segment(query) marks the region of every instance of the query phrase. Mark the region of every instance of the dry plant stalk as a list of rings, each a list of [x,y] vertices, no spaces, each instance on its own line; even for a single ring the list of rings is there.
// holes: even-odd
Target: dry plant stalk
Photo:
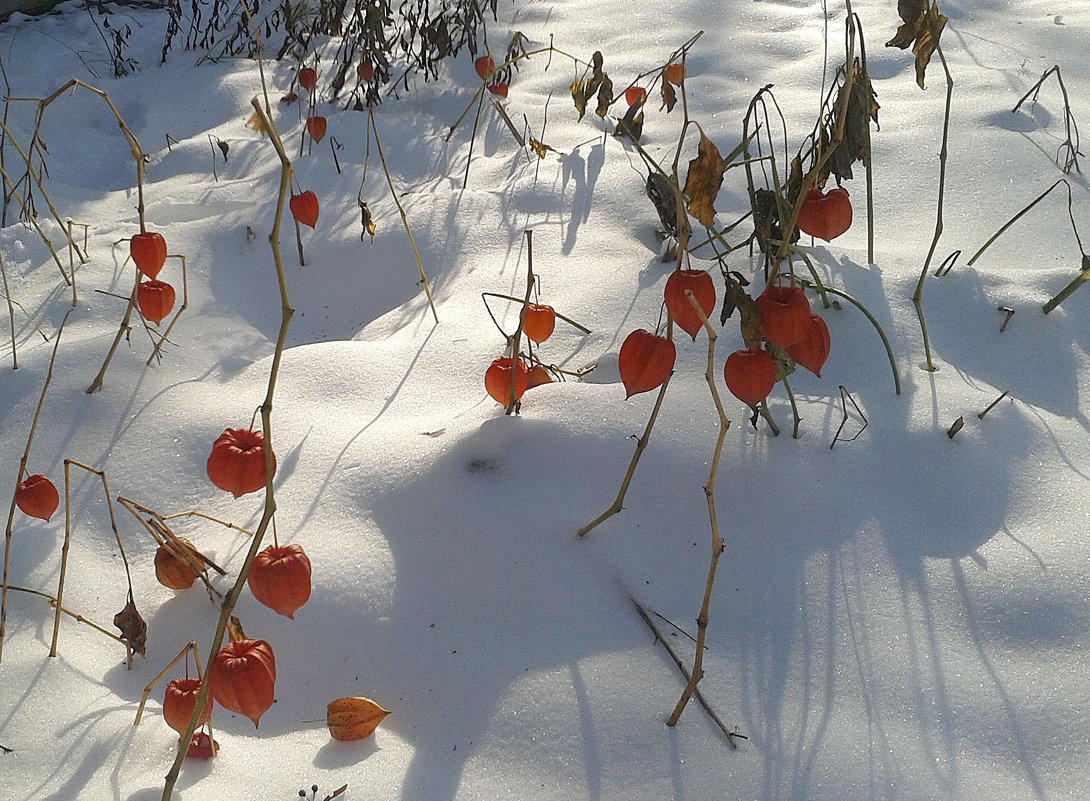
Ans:
[[[46,108],[70,89],[83,88],[101,98],[107,105],[113,114],[130,148],[136,166],[138,199],[137,207],[140,231],[145,232],[143,181],[144,174],[145,156],[138,140],[126,124],[120,113],[106,92],[76,79],[71,79],[45,99],[29,98],[8,98],[12,100],[34,100],[38,105],[37,121],[31,141],[31,150],[38,139]],[[86,392],[91,394],[101,388],[105,373],[120,342],[129,328],[131,316],[136,303],[136,292],[140,277],[137,277],[117,333],[102,366]],[[54,257],[60,266],[59,260],[54,252]],[[6,174],[3,179],[8,182]]]
[[[168,518],[161,515],[156,511],[133,500],[119,495],[117,501],[135,517],[158,545],[165,547],[172,555],[184,563],[204,584],[213,603],[218,606],[217,598],[222,599],[222,595],[210,582],[207,576],[207,568],[211,568],[222,576],[227,575],[225,570],[189,543],[176,535],[166,522]],[[233,524],[205,515],[199,515],[227,527],[250,533]],[[193,512],[187,514],[200,514]]]
[[[719,558],[724,549],[724,543],[719,533],[715,501],[716,476],[725,438],[730,422],[725,413],[714,379],[714,352],[717,335],[692,292],[686,288],[684,294],[699,317],[708,336],[708,356],[705,376],[719,419],[719,430],[710,466],[709,476],[704,488],[707,501],[712,543],[712,550],[701,609],[697,619],[698,631],[692,672],[684,689],[666,725],[675,726],[703,675],[702,665],[709,615],[710,601]]]
[[[368,107],[368,116],[371,129],[374,134],[376,146],[393,201],[397,207],[411,246],[420,276],[420,282],[424,289],[435,323],[439,322],[428,280],[423,268],[415,240],[408,224],[406,211],[393,184],[379,136],[376,122],[374,118],[373,108]]]
[[[47,372],[32,421],[23,455],[20,461],[16,479],[17,487],[25,470],[39,417],[43,406],[46,393],[52,377],[52,372],[61,338],[68,314],[66,313],[57,331]],[[7,595],[9,584],[9,573],[13,523],[16,505],[14,489],[13,492],[6,527],[3,567],[2,588],[0,592],[0,661],[2,661],[5,629],[6,625]],[[58,598],[57,605],[61,606]]]
[[[187,655],[192,654],[195,664],[198,678],[203,677],[203,670],[201,664],[198,647],[196,641],[189,641],[178,653],[144,688],[133,725],[138,726],[141,720],[145,705],[150,693],[155,686],[166,674],[172,668]]]
[[[72,530],[70,481],[70,468],[74,466],[98,476],[101,480],[109,516],[110,524],[124,564],[128,587],[128,600],[131,604],[134,598],[129,564],[120,538],[105,472],[72,459],[65,458],[64,462],[65,484],[64,490],[65,510],[65,532],[56,600],[56,607],[51,645],[49,656],[54,658],[57,654],[61,608],[63,601],[63,592]],[[126,661],[128,668],[132,669],[132,652],[144,654],[144,636],[139,630],[135,636],[125,637],[126,647]]]
[[[0,253],[0,278],[2,278],[2,283],[4,295],[9,309],[9,315],[13,369],[17,370],[18,366],[14,318],[14,308],[8,285],[7,277],[2,255]]]
[[[264,441],[266,488],[263,513],[236,581],[224,596],[216,631],[209,649],[208,664],[213,661],[221,648],[234,607],[245,586],[253,562],[257,555],[276,509],[273,483],[272,408],[277,379],[289,325],[294,312],[289,303],[280,248],[280,231],[285,205],[291,186],[292,166],[276,128],[258,98],[254,97],[251,102],[263,128],[268,134],[281,163],[281,175],[273,226],[269,236],[280,295],[282,317],[269,375],[266,396],[260,408]],[[194,705],[194,709],[185,733],[181,737],[174,761],[165,779],[162,801],[169,801],[181,770],[188,744],[197,728],[197,722],[208,698],[209,688],[206,674],[202,679]]]
[[[33,165],[29,154],[23,150],[18,141],[7,127],[4,120],[0,120],[0,129],[12,144],[27,166],[27,174],[33,179],[53,218],[61,228],[66,228],[59,213],[53,204],[45,188],[40,175]],[[85,254],[87,245],[85,240],[83,252],[76,246],[76,252],[82,264],[87,262]],[[74,246],[74,242],[71,236],[72,231],[68,230],[68,244],[70,248]],[[10,100],[20,98],[6,98]]]

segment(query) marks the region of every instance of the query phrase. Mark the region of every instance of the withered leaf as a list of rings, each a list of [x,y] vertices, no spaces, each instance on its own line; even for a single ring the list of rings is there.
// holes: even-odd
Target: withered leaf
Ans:
[[[136,609],[131,593],[124,608],[113,617],[113,624],[121,631],[121,636],[128,644],[131,649],[141,655],[145,655],[147,625]]]
[[[587,99],[587,84],[585,80],[577,78],[573,80],[569,88],[575,107],[579,114],[579,120],[581,120],[585,114]]]
[[[648,176],[645,187],[645,192],[656,208],[664,233],[676,239],[679,238],[678,224],[677,193],[674,188],[672,181],[661,172],[651,171]],[[682,217],[686,229],[685,233],[689,234],[689,229],[687,217]]]
[[[547,152],[556,152],[554,148],[530,136],[529,144],[534,153],[540,158],[544,159]]]
[[[225,141],[221,140],[217,140],[217,145],[221,151],[226,164],[229,150],[229,144]]]
[[[613,87],[611,79],[603,73],[602,79],[598,89],[596,114],[601,117],[605,117],[613,100]]]
[[[715,213],[714,202],[722,182],[725,169],[725,163],[717,147],[702,131],[697,157],[689,162],[684,192],[689,197],[688,212],[704,225],[709,227],[713,226]]]
[[[853,177],[852,164],[857,161],[862,161],[866,165],[869,158],[867,147],[869,136],[868,128],[871,121],[877,122],[879,106],[868,75],[857,64],[855,77],[844,114],[844,135],[828,163],[828,171],[837,176],[839,180],[849,179]],[[830,130],[823,133],[823,141],[830,141],[838,123],[834,121]],[[842,86],[835,107],[839,111],[842,107]],[[823,175],[820,182],[825,181]]]
[[[372,218],[372,214],[367,203],[361,200],[359,203],[361,210],[361,223],[364,230],[361,233],[361,242],[365,234],[370,236],[370,243],[372,247],[376,230],[376,225]]]
[[[260,114],[256,110],[248,119],[245,126],[249,127],[263,135],[267,135],[267,130],[263,122]]]
[[[903,22],[894,36],[886,45],[906,50],[910,45],[916,58],[915,62],[917,83],[923,89],[925,72],[933,52],[937,48],[942,31],[947,21],[947,17],[939,12],[936,0],[931,0],[930,4],[925,0],[898,0],[898,13]]]
[[[660,109],[664,108],[667,113],[671,112],[677,101],[677,97],[676,92],[672,84],[664,80],[661,87],[662,105]]]
[[[721,323],[725,323],[726,319],[735,308],[739,310],[741,318],[740,325],[741,333],[745,347],[755,349],[760,347],[762,338],[760,333],[761,313],[755,302],[737,282],[727,280],[724,296],[724,308],[721,317]]]

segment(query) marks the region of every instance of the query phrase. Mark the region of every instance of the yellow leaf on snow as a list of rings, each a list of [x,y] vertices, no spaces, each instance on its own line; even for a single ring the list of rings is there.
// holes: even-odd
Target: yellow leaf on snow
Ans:
[[[684,191],[689,198],[687,211],[704,225],[710,227],[714,224],[715,209],[714,202],[722,183],[725,166],[724,160],[715,144],[701,132],[697,158],[690,161]]]
[[[268,133],[259,113],[255,111],[249,118],[246,123],[246,126],[264,135]]]

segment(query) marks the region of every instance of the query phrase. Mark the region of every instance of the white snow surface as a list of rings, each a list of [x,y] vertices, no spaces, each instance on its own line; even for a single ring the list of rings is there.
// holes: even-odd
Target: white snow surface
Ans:
[[[289,621],[243,594],[236,609],[249,636],[268,640],[277,655],[276,702],[259,724],[217,707],[218,758],[185,761],[174,799],[286,799],[317,783],[320,798],[347,783],[343,798],[414,801],[547,800],[1000,801],[1083,798],[1090,762],[1090,290],[1078,290],[1047,316],[1041,308],[1081,270],[1062,184],[969,267],[968,259],[1006,221],[1063,176],[1053,157],[1065,137],[1063,96],[1053,75],[1033,103],[1011,110],[1048,68],[1059,65],[1076,123],[1090,121],[1090,5],[1043,0],[946,0],[943,51],[954,79],[943,231],[932,267],[961,250],[949,274],[924,280],[923,303],[937,372],[925,372],[923,338],[911,300],[934,230],[946,81],[937,56],[919,89],[910,52],[882,47],[900,22],[893,0],[855,0],[881,111],[873,136],[875,256],[867,260],[863,169],[847,184],[857,210],[854,228],[832,243],[801,241],[824,282],[859,299],[888,335],[903,385],[899,396],[876,329],[854,305],[815,309],[829,326],[833,349],[820,379],[800,369],[790,379],[803,421],[796,440],[782,384],[770,398],[780,437],[725,391],[722,360],[742,343],[735,316],[720,329],[713,372],[730,418],[714,496],[725,546],[712,592],[702,693],[727,726],[746,737],[735,750],[694,700],[674,728],[664,725],[685,681],[632,604],[641,603],[688,665],[695,631],[712,547],[705,490],[718,422],[704,378],[708,337],[678,337],[676,371],[620,512],[580,539],[575,532],[612,503],[658,393],[624,397],[616,353],[630,330],[656,327],[670,265],[662,262],[640,156],[593,112],[578,122],[567,89],[576,71],[564,56],[534,55],[515,76],[504,108],[541,137],[558,152],[529,157],[486,105],[464,185],[473,113],[446,139],[479,84],[468,51],[374,112],[383,147],[436,302],[435,325],[372,139],[363,193],[379,226],[372,246],[362,239],[357,199],[368,145],[366,114],[324,104],[341,171],[326,142],[299,157],[303,104],[281,104],[298,64],[266,61],[270,92],[299,186],[321,199],[318,228],[302,232],[307,266],[299,266],[290,218],[280,236],[292,318],[272,407],[278,540],[302,544],[313,563],[313,596]],[[48,523],[15,513],[9,582],[55,595],[64,538],[64,459],[104,470],[110,490],[167,513],[194,509],[251,528],[260,520],[263,492],[235,499],[212,486],[204,470],[211,442],[226,427],[246,427],[265,394],[282,312],[269,242],[281,166],[268,139],[245,125],[262,85],[254,60],[196,64],[199,53],[176,50],[159,66],[164,12],[116,8],[143,68],[116,80],[88,12],[71,3],[49,17],[16,16],[0,28],[0,51],[12,97],[45,97],[74,77],[105,91],[146,152],[145,217],[187,261],[188,300],[160,364],[144,367],[152,348],[141,324],[120,345],[98,393],[84,393],[109,349],[135,275],[124,240],[138,231],[135,161],[105,101],[81,87],[46,108],[47,190],[61,218],[88,224],[88,261],[77,269],[77,306],[39,235],[10,208],[0,244],[14,311],[18,369],[12,370],[5,314],[0,402],[0,461],[12,491],[61,319],[68,315],[27,465],[62,488],[62,507]],[[168,591],[153,577],[154,542],[131,515],[114,505],[140,611],[148,622],[147,656],[126,670],[122,646],[66,616],[54,659],[48,657],[54,612],[45,598],[9,592],[0,689],[1,800],[159,799],[178,739],[161,718],[162,684],[153,691],[142,724],[132,726],[143,686],[191,639],[206,661],[218,614],[203,589]],[[773,84],[793,155],[813,124],[823,80],[843,58],[844,7],[828,2],[826,69],[824,3],[809,1],[502,0],[488,40],[498,55],[514,31],[586,59],[597,49],[619,89],[703,29],[688,58],[688,112],[725,155],[740,141],[745,110],[759,87]],[[545,362],[592,374],[530,390],[513,417],[484,394],[483,371],[505,346],[481,301],[481,292],[523,293],[530,228],[542,300],[592,330],[588,336],[563,323],[538,351]],[[98,477],[73,469],[65,607],[107,626],[125,602],[124,572]],[[323,722],[327,701],[368,695],[393,712],[367,741],[332,741]],[[192,516],[174,527],[227,569],[229,588],[249,546],[247,535]],[[682,109],[666,116],[651,99],[642,145],[664,165],[673,161]],[[729,169],[715,204],[723,225],[749,210],[743,169]],[[869,421],[857,439],[830,445],[841,420],[843,385]],[[1068,174],[1075,224],[1090,233],[1090,185]],[[12,100],[7,125],[21,142],[33,131],[35,105]],[[39,221],[68,269],[65,235],[38,198]],[[728,267],[759,283],[761,268],[744,247],[728,256]],[[513,331],[518,306],[491,300],[500,323]],[[230,144],[214,181],[212,136]],[[161,277],[180,287],[179,261],[170,260]],[[23,169],[9,143],[4,168],[14,177]],[[681,166],[695,155],[696,131],[689,131]],[[1000,305],[1017,311],[1002,334]]]

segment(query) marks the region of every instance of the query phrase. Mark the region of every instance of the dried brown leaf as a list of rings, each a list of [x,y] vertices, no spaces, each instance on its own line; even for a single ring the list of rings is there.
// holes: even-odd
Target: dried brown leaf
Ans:
[[[710,227],[714,224],[715,209],[714,202],[722,182],[725,169],[725,163],[717,147],[702,131],[697,157],[690,161],[684,190],[689,199],[687,211],[704,225]]]
[[[556,152],[554,148],[530,136],[529,144],[534,153],[540,158],[544,159],[547,152]]]
[[[597,96],[597,106],[594,112],[601,117],[605,117],[608,112],[609,107],[613,101],[613,87],[611,79],[603,73]]]
[[[247,120],[246,125],[264,136],[268,134],[266,127],[262,120],[261,116],[256,110]]]
[[[581,120],[585,114],[587,99],[587,81],[578,78],[573,80],[569,88],[576,109],[579,115],[579,120]]]
[[[389,712],[371,699],[363,697],[346,697],[329,702],[327,706],[327,725],[333,738],[339,740],[353,740],[362,739],[372,734]]]
[[[667,81],[663,81],[661,87],[662,106],[659,109],[665,109],[667,113],[672,111],[677,101],[677,97],[676,92],[672,84]]]
[[[141,655],[145,655],[147,627],[146,623],[137,610],[131,594],[126,604],[121,611],[114,616],[113,623],[121,632],[121,636],[128,644],[131,649]]]
[[[373,246],[375,231],[376,233],[376,225],[373,219],[372,214],[367,203],[360,200],[361,216],[361,223],[364,230],[361,234],[361,242],[365,234],[370,235],[370,244]]]
[[[912,51],[916,57],[915,63],[917,83],[923,89],[925,73],[932,54],[938,46],[940,37],[948,18],[939,12],[936,0],[931,0],[930,5],[924,0],[898,0],[898,13],[903,21],[894,37],[885,45],[905,49],[912,45]]]

